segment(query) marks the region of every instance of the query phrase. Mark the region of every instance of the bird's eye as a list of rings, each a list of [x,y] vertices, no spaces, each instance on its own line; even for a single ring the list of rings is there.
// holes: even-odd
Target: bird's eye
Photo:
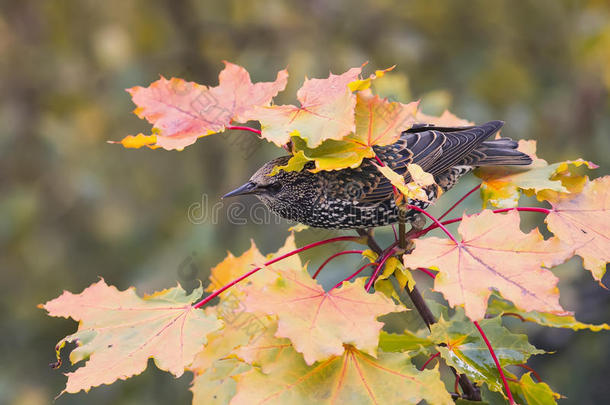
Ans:
[[[271,193],[276,193],[280,191],[282,187],[282,185],[280,182],[276,182],[271,184],[268,186],[269,191],[273,192]]]

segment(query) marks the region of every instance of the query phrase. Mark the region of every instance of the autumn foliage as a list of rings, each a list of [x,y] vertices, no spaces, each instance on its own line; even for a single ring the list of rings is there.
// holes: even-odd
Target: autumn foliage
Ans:
[[[397,242],[376,252],[371,235],[340,236],[297,248],[292,233],[277,252],[266,256],[254,245],[239,256],[230,254],[212,270],[209,282],[187,294],[180,285],[140,298],[133,288],[120,291],[101,280],[77,294],[67,292],[41,306],[50,316],[71,318],[80,323],[77,331],[56,344],[58,360],[66,343],[76,343],[69,360],[80,367],[68,373],[64,392],[75,393],[142,373],[151,357],[159,368],[180,377],[186,370],[193,374],[193,404],[246,404],[338,403],[368,404],[448,404],[465,400],[504,401],[526,404],[551,404],[561,397],[531,371],[517,377],[518,366],[524,366],[530,356],[546,353],[530,344],[526,336],[511,332],[501,321],[504,315],[554,328],[609,330],[610,326],[582,324],[560,302],[558,279],[551,269],[574,256],[582,257],[583,266],[601,286],[610,252],[610,175],[592,180],[584,172],[597,166],[581,159],[550,164],[536,156],[535,141],[520,141],[519,149],[533,157],[533,164],[526,168],[487,168],[477,170],[484,211],[447,220],[432,218],[428,227],[411,230],[408,235],[415,244],[405,250]],[[363,77],[361,66],[324,79],[306,79],[296,95],[296,105],[275,105],[272,99],[287,86],[288,72],[281,69],[273,82],[253,83],[246,69],[226,61],[217,86],[210,87],[176,78],[161,78],[147,87],[135,87],[128,90],[137,107],[135,113],[153,125],[151,134],[129,135],[118,142],[129,148],[183,149],[202,137],[232,129],[247,130],[292,153],[292,158],[282,170],[301,170],[307,162],[315,162],[314,171],[359,167],[363,159],[376,159],[373,146],[393,144],[406,128],[421,122],[444,126],[462,126],[470,123],[447,112],[439,117],[424,115],[416,102],[389,101],[374,94],[374,83],[392,74],[393,67]],[[302,262],[297,253],[338,242],[353,243],[352,250],[333,255],[360,254],[363,265],[345,271],[341,282],[327,291],[315,279],[320,269]],[[399,316],[422,308],[404,304],[404,294],[418,287],[412,273],[419,271],[433,278],[433,288],[445,301],[426,300],[430,314],[425,326],[418,324],[399,333],[386,330],[385,315]],[[413,181],[405,184],[402,177],[380,163],[379,170],[393,183],[398,201],[425,197],[421,190],[435,181],[416,164],[408,168]],[[545,217],[546,229],[523,232],[519,214],[526,210]],[[534,207],[519,207],[520,195],[535,196],[543,205]],[[261,129],[234,125],[258,120]],[[440,228],[444,237],[426,237],[429,231]],[[444,225],[460,222],[454,235]]]

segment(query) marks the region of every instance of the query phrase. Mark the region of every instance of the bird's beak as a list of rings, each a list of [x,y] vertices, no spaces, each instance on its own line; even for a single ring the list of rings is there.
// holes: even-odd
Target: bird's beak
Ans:
[[[241,195],[251,194],[256,193],[258,189],[256,184],[250,181],[232,191],[226,194],[221,198],[226,198]]]

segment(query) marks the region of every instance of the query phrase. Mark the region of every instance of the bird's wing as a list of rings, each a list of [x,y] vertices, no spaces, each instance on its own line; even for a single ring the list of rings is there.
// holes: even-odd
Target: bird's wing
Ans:
[[[406,169],[407,164],[415,163],[420,166],[423,170],[436,176],[445,172],[453,166],[460,163],[488,137],[499,130],[503,124],[501,121],[493,121],[482,125],[455,130],[451,128],[449,133],[436,129],[428,129],[424,131],[413,133],[405,132],[397,143],[384,147],[375,147],[377,156],[394,171],[404,176],[406,182],[411,182],[411,177]],[[393,193],[393,189],[389,180],[382,176],[378,176],[379,180],[375,186],[370,188],[363,193],[359,201],[362,205],[374,205],[384,201],[391,197]],[[362,170],[369,171],[378,171],[372,163],[368,163]]]

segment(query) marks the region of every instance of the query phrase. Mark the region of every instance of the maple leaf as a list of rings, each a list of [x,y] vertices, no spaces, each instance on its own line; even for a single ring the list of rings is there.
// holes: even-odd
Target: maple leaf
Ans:
[[[210,292],[214,291],[226,285],[235,279],[250,271],[256,267],[263,266],[266,261],[292,251],[296,249],[294,235],[290,234],[287,238],[283,246],[278,252],[264,256],[258,249],[253,241],[251,241],[251,247],[239,257],[235,257],[231,252],[227,252],[227,257],[220,263],[211,270],[210,278],[210,284],[206,287],[205,291]],[[274,281],[278,276],[271,271],[275,269],[289,269],[302,267],[301,261],[298,255],[294,255],[269,266],[265,269],[258,272],[251,276],[242,284],[220,294],[221,298],[231,295],[235,295],[241,298],[244,294],[239,291],[244,286],[251,285],[255,285],[260,288],[267,283]]]
[[[308,148],[304,140],[297,137],[293,137],[293,155],[286,165],[275,168],[287,171],[298,171],[302,170],[305,164],[310,161],[315,161],[315,168],[311,169],[311,172],[318,172],[324,170],[338,170],[346,168],[355,168],[359,166],[364,158],[371,158],[375,156],[373,150],[367,146],[355,142],[345,141],[327,140],[315,148]]]
[[[463,305],[468,317],[476,321],[484,317],[488,299],[494,289],[500,292],[503,297],[510,300],[523,310],[567,314],[558,302],[559,292],[556,286],[558,279],[549,271],[545,269],[562,263],[573,255],[573,249],[563,243],[557,237],[545,241],[537,228],[526,234],[519,229],[519,214],[515,211],[504,214],[496,214],[486,209],[479,214],[470,216],[464,215],[458,230],[463,240],[457,243],[451,240],[433,237],[415,240],[415,250],[409,255],[404,256],[405,263],[411,268],[430,267],[440,270],[434,281],[435,290],[441,292],[452,306]]]
[[[509,382],[509,386],[518,403],[532,405],[552,405],[557,404],[556,400],[562,398],[560,394],[553,392],[551,388],[546,383],[540,382],[534,382],[531,376],[531,372],[526,372],[518,382],[512,380]]]
[[[279,338],[275,337],[277,330],[277,321],[274,324],[270,325],[260,337],[254,341],[235,350],[235,355],[241,360],[249,364],[260,368],[264,374],[268,374],[274,370],[277,364],[274,360],[285,350],[290,349],[294,349],[289,339],[285,338]]]
[[[369,91],[362,91],[357,93],[357,102],[355,110],[356,129],[354,134],[347,137],[346,140],[368,147],[376,145],[384,146],[395,143],[400,137],[402,132],[410,128],[415,121],[415,116],[418,106],[418,102],[412,102],[408,104],[404,104],[397,102],[391,102],[376,95],[374,95]]]
[[[576,167],[583,166],[593,169],[598,167],[594,164],[581,159],[561,162],[550,165],[544,160],[537,157],[535,153],[536,147],[536,141],[526,141],[520,140],[518,149],[532,157],[533,163],[526,168],[512,167],[482,167],[475,170],[475,174],[483,180],[481,187],[481,194],[484,208],[488,203],[496,207],[509,208],[517,206],[521,193],[531,196],[535,195],[539,201],[557,199],[562,195],[581,192],[587,177],[576,172]]]
[[[419,337],[406,329],[402,334],[389,333],[384,331],[380,332],[379,349],[385,352],[420,352],[423,348],[433,346],[434,343],[430,340],[431,339]]]
[[[410,270],[406,269],[399,259],[392,257],[386,261],[382,271],[378,276],[375,282],[375,291],[383,292],[387,296],[399,300],[399,297],[394,286],[390,280],[390,276],[394,275],[400,289],[404,289],[408,285],[411,291],[415,285],[415,281]]]
[[[341,404],[345,403],[366,404],[417,404],[424,400],[431,404],[446,405],[454,404],[441,379],[437,369],[419,371],[409,362],[409,358],[403,353],[379,353],[378,357],[374,358],[356,349],[352,346],[346,345],[344,353],[309,367],[297,352],[291,348],[286,348],[273,359],[275,363],[273,369],[267,374],[255,369],[236,376],[237,382],[237,393],[230,403],[234,405],[247,404]]]
[[[601,280],[605,273],[606,263],[610,261],[610,176],[605,176],[589,182],[580,193],[571,199],[561,199],[551,203],[552,207],[551,213],[547,216],[545,220],[550,231],[554,233],[557,237],[574,248],[576,253],[583,258],[583,266],[591,272],[594,278],[601,284]]]
[[[224,327],[207,335],[208,342],[203,346],[187,369],[198,375],[206,372],[216,361],[234,356],[235,351],[239,348],[259,339],[270,328],[274,328],[275,318],[268,315],[245,312],[245,306],[237,295],[224,298],[217,306],[205,308],[206,314],[213,315],[223,321]]]
[[[392,102],[372,95],[371,91],[359,91],[357,95],[357,101],[355,109],[355,132],[351,133],[340,140],[327,140],[314,148],[308,146],[307,142],[297,137],[293,137],[293,156],[285,166],[276,167],[274,173],[281,169],[287,171],[300,171],[308,161],[315,161],[315,168],[311,172],[317,172],[323,170],[337,170],[358,167],[364,158],[373,158],[375,154],[373,145],[385,146],[396,142],[403,131],[409,129],[415,121],[415,115],[418,103],[414,102],[407,104]]]
[[[276,270],[286,268],[302,268],[298,255],[293,255],[256,273],[239,285],[220,294],[220,304],[205,309],[206,313],[216,316],[224,322],[224,329],[208,334],[208,343],[200,350],[192,364],[188,369],[198,374],[204,373],[216,361],[232,354],[235,349],[247,344],[251,341],[260,337],[268,328],[273,327],[275,318],[259,312],[247,311],[243,299],[245,294],[240,290],[245,286],[250,285],[261,289],[265,284],[275,281],[277,277]],[[296,249],[294,237],[291,233],[286,240],[284,246],[275,253],[266,257],[261,254],[252,240],[250,248],[240,256],[236,257],[229,251],[226,258],[211,270],[210,284],[205,290],[210,292],[220,288],[270,259],[284,254]]]
[[[248,311],[256,311],[278,316],[278,328],[276,336],[289,338],[298,352],[303,353],[305,360],[308,364],[325,359],[332,355],[341,355],[344,350],[344,344],[352,344],[358,348],[374,355],[378,346],[379,333],[384,324],[375,319],[382,314],[405,311],[404,307],[397,306],[389,299],[382,295],[365,293],[363,277],[351,282],[344,282],[340,287],[327,292],[311,277],[304,267],[290,271],[282,270],[276,272],[281,276],[273,283],[261,288],[244,287],[246,294],[245,301]]]
[[[227,257],[220,263],[211,269],[211,273],[209,278],[210,283],[205,290],[207,292],[212,292],[222,287],[256,267],[262,265],[266,259],[260,252],[253,241],[251,239],[251,246],[248,250],[238,257],[234,256],[231,252],[227,252]],[[231,289],[220,294],[221,299],[232,294],[237,294],[236,289]],[[258,272],[246,281],[250,282],[259,279],[265,272]]]
[[[251,367],[247,364],[235,359],[223,359],[215,361],[204,373],[195,376],[192,383],[191,388],[193,395],[192,405],[228,404],[230,400],[236,393],[236,381],[231,377],[248,371]]]
[[[85,289],[81,294],[74,294],[66,291],[59,297],[41,306],[53,317],[70,317],[79,322],[79,327],[77,332],[61,340],[56,347],[58,359],[66,343],[75,342],[78,346],[69,354],[72,364],[88,359],[85,365],[67,374],[68,380],[64,392],[73,393],[103,384],[109,384],[118,379],[126,379],[145,370],[149,358],[153,358],[158,368],[180,377],[202,346],[206,343],[208,334],[221,328],[222,322],[215,317],[193,308],[191,304],[202,294],[202,287],[197,288],[189,295],[179,286],[161,291],[141,298],[136,295],[134,287],[120,291],[101,280]]]
[[[127,90],[138,107],[134,111],[138,117],[148,120],[153,126],[153,135],[147,136],[140,134],[136,136],[129,136],[120,141],[125,147],[137,147],[153,145],[169,150],[176,149],[180,150],[193,143],[200,137],[223,131],[232,120],[245,122],[253,107],[269,105],[273,97],[286,87],[288,74],[286,70],[279,71],[274,82],[252,83],[248,72],[242,67],[225,61],[225,67],[219,75],[219,86],[209,87],[177,78],[166,79],[162,77],[147,87],[136,86]]]
[[[568,328],[574,330],[578,330],[587,329],[595,332],[603,330],[610,330],[610,325],[605,323],[597,325],[584,323],[577,321],[575,317],[571,315],[559,315],[551,313],[532,311],[527,312],[521,310],[508,301],[503,300],[496,296],[492,296],[488,306],[488,315],[511,315],[516,316],[525,321],[533,322],[542,326],[558,328]]]
[[[320,145],[324,140],[332,139],[339,140],[355,130],[354,111],[357,97],[349,90],[349,83],[357,79],[361,72],[361,67],[351,69],[340,75],[335,75],[331,73],[327,79],[306,79],[303,85],[297,92],[297,98],[301,104],[299,107],[292,105],[277,105],[254,108],[248,118],[260,120],[263,137],[279,146],[286,144],[292,136],[298,136],[305,140],[308,147],[314,148]]]
[[[486,382],[493,391],[502,392],[503,386],[494,361],[485,342],[472,322],[464,318],[463,313],[458,312],[451,320],[445,320],[442,316],[437,323],[431,325],[431,332],[429,339],[437,344],[437,349],[448,365],[454,367],[459,372],[467,375],[474,381],[478,383]],[[481,320],[480,325],[493,346],[494,351],[502,367],[512,364],[524,364],[531,355],[544,354],[545,351],[537,349],[527,342],[527,335],[519,334],[514,334],[501,325],[501,318]]]

